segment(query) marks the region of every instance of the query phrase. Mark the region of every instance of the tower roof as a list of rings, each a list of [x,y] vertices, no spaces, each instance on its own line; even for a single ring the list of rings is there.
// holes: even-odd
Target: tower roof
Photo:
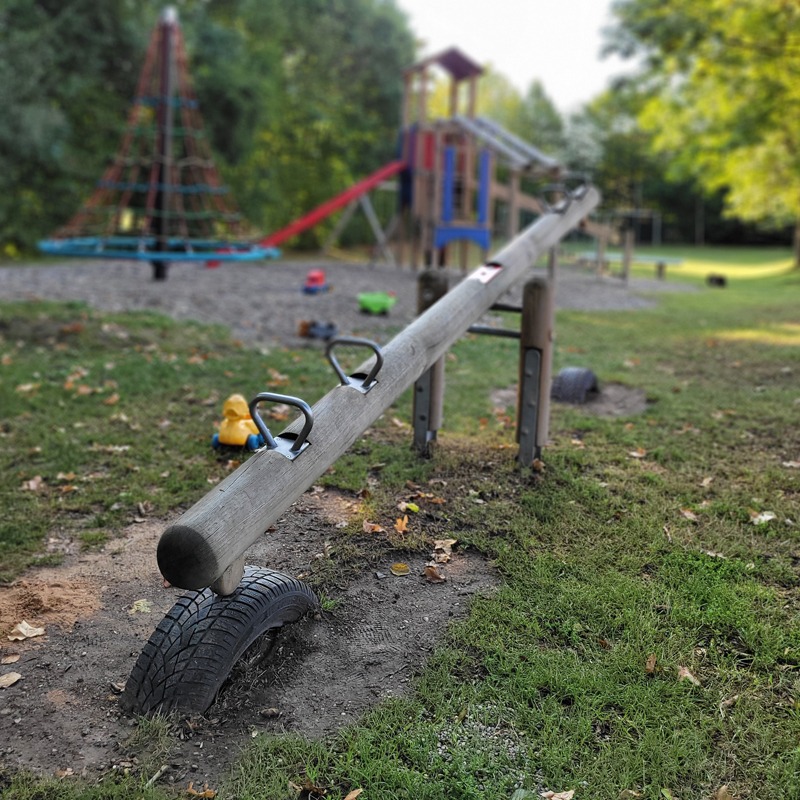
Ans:
[[[484,73],[484,68],[464,54],[457,47],[452,47],[426,58],[406,69],[406,74],[419,72],[432,64],[437,64],[451,74],[456,81],[461,81],[468,78],[480,76]]]

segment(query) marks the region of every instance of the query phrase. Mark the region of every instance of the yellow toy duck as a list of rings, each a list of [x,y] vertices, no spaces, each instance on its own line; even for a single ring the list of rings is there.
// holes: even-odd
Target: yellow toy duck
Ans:
[[[240,394],[233,394],[225,402],[223,406],[223,413],[224,419],[220,426],[219,433],[212,436],[212,445],[216,450],[222,445],[233,446],[243,446],[250,450],[255,450],[264,445],[264,441],[249,413],[248,405],[244,397]]]

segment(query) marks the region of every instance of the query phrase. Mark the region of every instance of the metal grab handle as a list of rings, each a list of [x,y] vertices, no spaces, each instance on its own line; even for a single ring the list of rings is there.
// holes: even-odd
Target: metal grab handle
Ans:
[[[364,393],[368,392],[372,387],[375,378],[383,365],[384,359],[379,345],[369,340],[357,337],[337,337],[329,342],[325,350],[325,354],[343,386],[350,386]],[[347,377],[333,354],[334,347],[339,344],[355,346],[370,347],[376,355],[376,361],[370,372],[364,377],[358,373]]]
[[[278,450],[289,458],[293,458],[300,453],[306,443],[306,439],[313,426],[313,416],[311,408],[300,398],[268,392],[261,392],[249,404],[250,415],[264,439],[269,450]],[[290,405],[299,409],[303,412],[305,419],[304,425],[299,435],[293,439],[289,436],[279,435],[274,438],[258,413],[257,407],[260,401],[268,401]],[[283,439],[283,442],[278,442],[277,439]]]

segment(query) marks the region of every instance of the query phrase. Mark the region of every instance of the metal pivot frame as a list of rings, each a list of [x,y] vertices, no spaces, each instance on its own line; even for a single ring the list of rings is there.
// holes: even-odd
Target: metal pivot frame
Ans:
[[[438,439],[438,429],[442,426],[443,414],[445,360],[443,355],[415,382],[413,398],[413,421],[414,435],[413,444],[416,451],[421,455],[430,455],[430,444]],[[432,306],[448,292],[448,277],[439,270],[426,270],[418,277],[418,312],[422,313]]]

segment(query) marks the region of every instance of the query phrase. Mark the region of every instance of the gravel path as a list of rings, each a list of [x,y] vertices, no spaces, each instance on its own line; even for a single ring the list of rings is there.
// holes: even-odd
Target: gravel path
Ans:
[[[167,282],[153,282],[150,264],[126,261],[69,261],[56,265],[0,268],[0,300],[80,300],[99,310],[120,311],[144,309],[161,312],[178,319],[189,319],[230,326],[235,337],[267,345],[279,342],[292,347],[308,341],[297,336],[299,320],[334,321],[342,334],[364,333],[383,341],[414,318],[416,311],[416,274],[409,269],[319,260],[229,264],[213,270],[190,262],[171,265]],[[656,303],[639,292],[697,290],[690,285],[652,280],[632,280],[627,288],[614,278],[600,278],[569,266],[559,269],[556,298],[557,308],[583,310],[627,310],[651,307]],[[395,292],[398,300],[388,317],[359,314],[356,294],[371,291]],[[322,295],[306,295],[300,290],[309,268],[324,268],[332,291]],[[521,301],[521,289],[503,298],[506,302]],[[452,286],[463,277],[460,271],[449,271]]]

